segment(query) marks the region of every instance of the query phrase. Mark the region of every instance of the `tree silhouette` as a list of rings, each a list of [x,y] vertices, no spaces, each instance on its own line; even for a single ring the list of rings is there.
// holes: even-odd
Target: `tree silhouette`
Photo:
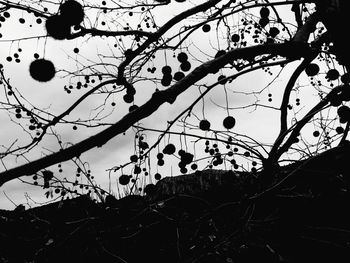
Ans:
[[[33,176],[34,182],[43,177],[42,186],[60,194],[79,185],[74,179],[72,188],[64,186],[64,180],[58,176],[47,176],[49,167],[71,160],[77,167],[77,177],[85,173],[87,184],[80,183],[81,188],[93,189],[101,195],[107,193],[94,184],[91,173],[80,158],[81,154],[88,151],[97,151],[112,139],[132,129],[135,134],[129,145],[136,149],[126,163],[107,168],[110,174],[118,178],[120,185],[126,185],[129,193],[139,193],[145,185],[143,177],[152,176],[159,181],[165,174],[153,173],[152,168],[170,164],[182,173],[216,167],[251,172],[264,189],[279,181],[277,177],[281,164],[307,159],[325,151],[334,156],[343,152],[349,128],[350,110],[346,103],[350,100],[349,74],[349,54],[342,25],[347,25],[346,14],[350,7],[346,0],[242,1],[225,0],[191,1],[152,0],[119,2],[66,0],[68,1],[41,1],[33,4],[26,1],[0,1],[1,42],[19,45],[15,53],[12,48],[1,66],[1,84],[4,91],[1,101],[1,110],[25,133],[29,134],[30,140],[21,144],[16,141],[8,147],[7,143],[2,144],[1,157],[4,164],[11,158],[23,157],[27,162],[0,172],[0,185],[23,176]],[[61,76],[65,82],[64,91],[68,95],[79,94],[73,104],[59,114],[33,104],[21,94],[21,89],[15,86],[7,68],[15,62],[20,63],[21,44],[34,40],[46,40],[43,50],[35,52],[33,60],[27,68],[32,78],[47,85]],[[268,119],[271,110],[281,116],[275,126],[278,136],[271,142],[258,141],[247,132],[235,131],[240,122],[240,112],[252,112],[265,111]],[[73,70],[56,62],[59,58],[45,56],[44,48],[59,43],[81,43],[81,47],[75,46],[72,50],[75,55],[68,55],[77,67]],[[141,122],[162,109],[163,105],[174,104],[180,100],[188,104],[174,108],[178,115],[164,124],[163,129],[145,126]],[[75,130],[82,126],[91,129],[94,134],[75,143],[62,143],[60,136],[54,129],[68,124]],[[98,106],[88,119],[70,118],[81,104],[93,96],[98,97]],[[265,72],[271,83],[262,86],[257,82],[246,83],[246,90],[235,90],[235,81],[244,76],[253,76],[260,71]],[[61,149],[35,160],[29,154],[39,149],[48,137],[56,138]],[[223,89],[224,105],[214,102],[221,128],[205,117],[209,110],[210,94],[221,94]],[[27,35],[16,38],[7,38],[5,31],[18,20],[22,26],[32,23]],[[117,120],[112,118],[116,104],[129,110]],[[102,47],[93,59],[81,49],[90,46]],[[234,105],[231,95],[250,98],[241,105]],[[282,73],[289,79],[274,89]],[[147,134],[160,134],[155,141],[147,141]],[[306,100],[313,94],[313,105]],[[304,101],[299,94],[309,94]]]
[[[347,139],[350,124],[350,79],[349,74],[350,60],[346,35],[347,15],[350,5],[347,0],[145,0],[116,1],[76,0],[0,1],[0,84],[3,90],[0,96],[1,157],[0,187],[14,179],[43,188],[46,198],[60,201],[26,210],[22,204],[12,211],[0,210],[0,260],[7,262],[93,262],[258,262],[349,262],[350,217],[346,210],[350,200],[349,169],[350,144]],[[107,148],[116,158],[100,175],[89,162],[105,157],[100,153]],[[106,175],[109,181],[108,189],[99,185],[98,180]],[[118,189],[111,187],[115,181]]]

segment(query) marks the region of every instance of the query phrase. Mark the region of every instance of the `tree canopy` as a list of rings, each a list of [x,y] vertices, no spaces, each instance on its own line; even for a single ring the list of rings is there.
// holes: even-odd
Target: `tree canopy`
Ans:
[[[211,0],[205,1],[167,0],[99,1],[92,0],[40,1],[0,1],[1,86],[3,90],[0,101],[2,127],[11,127],[1,143],[1,160],[0,185],[18,178],[28,183],[43,186],[47,196],[93,191],[101,198],[112,189],[101,189],[95,177],[106,177],[122,186],[127,193],[143,193],[147,186],[171,173],[177,174],[217,167],[258,174],[267,185],[272,184],[275,167],[295,161],[309,158],[327,150],[344,144],[348,135],[350,118],[349,55],[344,29],[349,3],[345,0],[314,1],[294,0]],[[93,174],[83,153],[92,152],[96,157],[104,147],[113,147],[113,154],[118,155],[118,162],[106,167],[104,173]],[[116,150],[125,142],[132,153]],[[64,166],[74,167],[73,175],[65,174]]]

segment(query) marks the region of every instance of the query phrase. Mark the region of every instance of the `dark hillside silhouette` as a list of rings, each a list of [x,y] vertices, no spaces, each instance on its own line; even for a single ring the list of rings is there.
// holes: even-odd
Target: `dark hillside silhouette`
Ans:
[[[106,203],[96,203],[87,196],[58,202],[24,211],[1,211],[2,236],[0,242],[3,249],[1,256],[11,262],[25,262],[30,259],[36,262],[84,261],[125,262],[151,261],[182,262],[224,262],[228,260],[235,262],[254,262],[258,260],[266,262],[307,262],[311,261],[328,262],[347,262],[350,258],[348,241],[350,236],[349,214],[345,208],[349,201],[349,193],[341,191],[349,187],[349,182],[340,178],[337,172],[329,170],[315,173],[314,166],[322,167],[325,159],[321,157],[280,168],[281,183],[259,195],[252,195],[257,191],[254,182],[248,173],[243,173],[219,170],[209,170],[189,175],[164,178],[157,183],[151,196],[130,195],[118,200],[113,197],[106,198]],[[346,159],[336,157],[339,167],[345,166]],[[12,252],[14,247],[21,251],[20,254]],[[348,145],[345,151],[349,151]]]

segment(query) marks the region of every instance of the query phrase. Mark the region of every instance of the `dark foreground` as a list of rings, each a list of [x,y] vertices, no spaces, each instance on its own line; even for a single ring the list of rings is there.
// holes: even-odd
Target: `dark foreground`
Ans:
[[[348,184],[338,172],[316,181],[314,177],[306,180],[299,177],[259,196],[253,195],[257,190],[253,181],[247,173],[237,177],[231,172],[217,171],[213,170],[214,176],[201,181],[202,189],[195,189],[195,182],[189,177],[183,177],[176,184],[189,182],[174,194],[175,188],[164,186],[166,180],[158,185],[155,193],[152,197],[130,196],[120,200],[111,199],[105,204],[98,204],[85,196],[23,211],[0,211],[0,262],[135,262],[190,262],[207,263],[223,262],[350,262],[350,213]],[[199,173],[193,176],[201,177]]]

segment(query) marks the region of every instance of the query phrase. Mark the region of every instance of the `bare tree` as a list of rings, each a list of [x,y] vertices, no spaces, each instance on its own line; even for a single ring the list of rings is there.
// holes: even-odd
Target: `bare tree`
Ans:
[[[136,136],[130,143],[135,145],[135,154],[130,157],[130,162],[106,168],[113,175],[122,169],[130,171],[121,174],[118,181],[123,185],[129,185],[129,193],[138,192],[140,177],[149,175],[151,167],[164,165],[164,155],[174,155],[179,161],[179,172],[188,173],[189,166],[192,170],[223,166],[227,169],[246,170],[258,174],[265,186],[271,185],[276,171],[284,161],[307,159],[327,150],[337,154],[344,144],[349,131],[350,109],[346,104],[350,99],[349,74],[349,54],[342,26],[347,24],[346,16],[349,6],[346,0],[313,1],[295,0],[274,0],[242,1],[228,0],[190,1],[152,0],[100,2],[67,0],[63,1],[0,1],[2,30],[11,27],[10,19],[19,17],[19,24],[27,24],[22,14],[39,24],[46,24],[41,32],[34,30],[32,35],[9,39],[4,32],[1,36],[2,43],[18,44],[18,51],[7,57],[1,68],[1,82],[4,92],[1,99],[1,110],[26,133],[30,134],[31,141],[21,144],[15,140],[11,145],[2,144],[1,158],[4,164],[10,158],[25,157],[28,163],[4,170],[0,174],[0,185],[23,176],[33,175],[44,179],[44,188],[60,188],[63,181],[59,176],[56,181],[48,167],[72,160],[77,166],[78,174],[84,173],[88,179],[87,187],[94,186],[97,192],[104,191],[92,183],[90,173],[82,164],[80,157],[82,153],[105,145],[113,138],[132,128]],[[29,66],[29,72],[32,78],[40,82],[48,82],[61,76],[65,82],[64,92],[80,94],[74,103],[60,114],[51,113],[49,109],[31,104],[21,93],[20,88],[13,85],[11,75],[6,71],[10,63],[19,62],[20,44],[43,38],[47,47],[52,43],[72,43],[77,40],[85,46],[95,46],[105,44],[106,48],[96,53],[94,59],[84,55],[78,47],[74,47],[76,69],[72,70],[68,67],[56,68],[55,62],[37,54]],[[271,111],[278,112],[280,119],[275,128],[278,135],[272,143],[257,140],[251,137],[248,132],[235,132],[238,111],[266,111],[266,119]],[[140,122],[158,111],[163,104],[175,104],[179,96],[191,90],[199,91],[197,97],[185,100],[189,104],[178,110],[177,117],[165,123],[165,129],[147,127]],[[224,105],[214,102],[218,110],[225,110],[228,114],[220,119],[223,125],[222,129],[213,128],[210,121],[205,118],[205,108],[209,104],[208,93],[213,90],[225,90]],[[95,134],[74,144],[63,144],[55,128],[69,124],[76,130],[79,126],[91,128]],[[265,71],[270,80],[269,84],[260,86],[256,83],[248,83],[257,87],[244,90],[235,90],[234,84],[237,79],[261,70]],[[39,148],[45,138],[54,136],[62,149],[35,160],[30,159],[31,152]],[[93,109],[89,119],[71,117],[83,102],[94,96],[98,99],[99,105]],[[128,112],[118,120],[110,121],[116,112],[110,109],[116,105],[113,98],[130,106]],[[191,139],[194,151],[199,149],[198,142],[204,142],[204,155],[182,147],[185,139]],[[242,105],[232,106],[230,94],[254,99]],[[314,105],[299,98],[300,91],[314,94]],[[269,87],[278,82],[283,73],[288,71],[288,80],[276,90]],[[149,133],[159,134],[157,140],[151,142],[145,137]],[[311,125],[315,131],[308,137],[308,129]],[[274,92],[282,95],[272,101]],[[147,97],[145,87],[153,93]],[[162,177],[157,172],[154,177],[158,180]],[[315,143],[310,137],[318,138]],[[152,156],[158,156],[154,163]]]

